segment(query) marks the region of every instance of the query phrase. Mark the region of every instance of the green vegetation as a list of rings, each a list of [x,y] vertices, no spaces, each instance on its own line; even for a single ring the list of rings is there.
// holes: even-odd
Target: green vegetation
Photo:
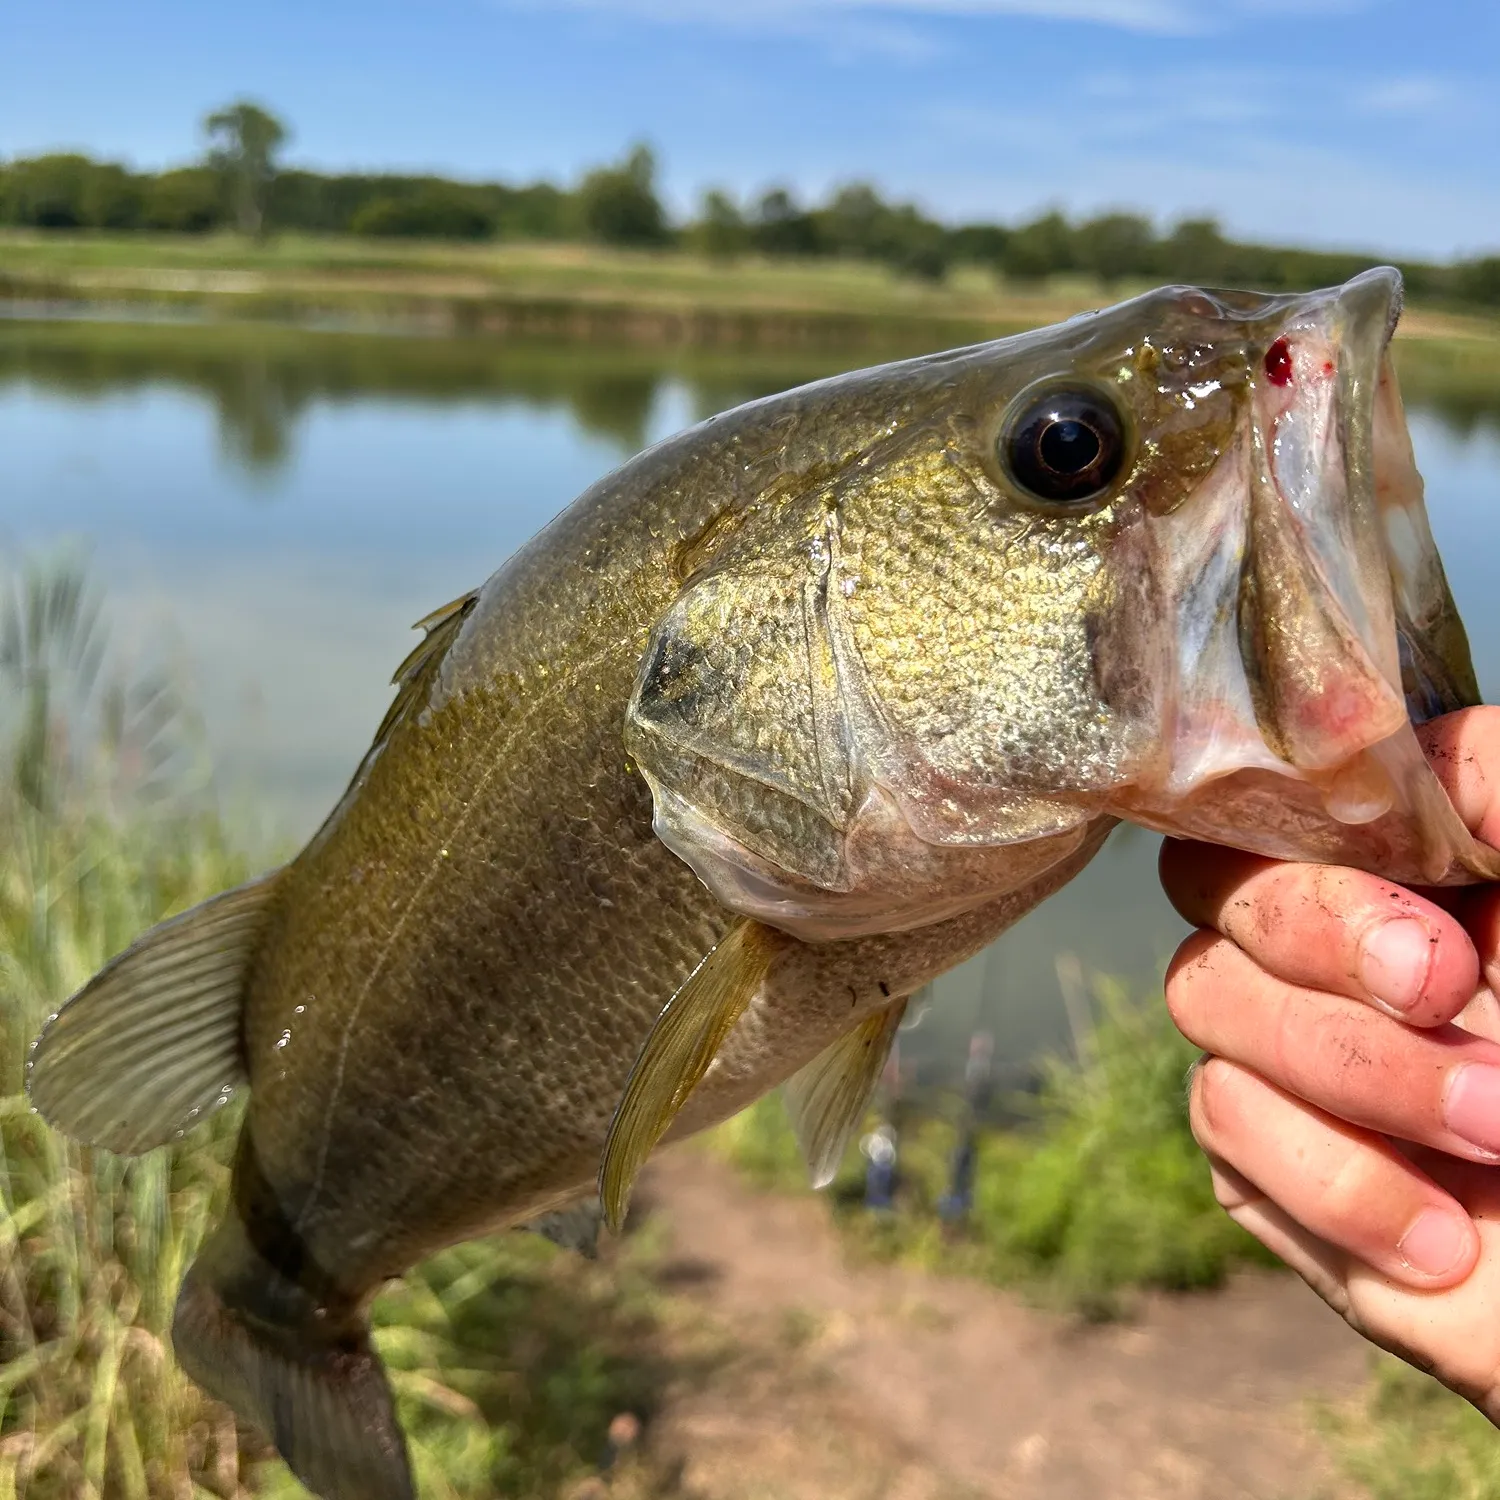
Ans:
[[[1339,282],[1381,260],[1367,253],[1320,251],[1232,242],[1211,219],[1186,220],[1163,230],[1141,215],[1115,212],[1074,223],[1055,211],[1021,225],[939,223],[911,204],[889,204],[869,182],[845,183],[821,205],[802,205],[788,189],[776,186],[744,206],[720,188],[709,189],[694,221],[672,225],[656,187],[656,160],[647,146],[637,144],[620,163],[594,168],[573,189],[546,182],[521,185],[396,174],[334,174],[276,169],[275,157],[289,134],[281,120],[248,100],[208,116],[203,126],[212,144],[202,164],[151,174],[69,153],[18,159],[0,165],[0,225],[56,230],[203,232],[232,225],[255,237],[267,231],[463,240],[576,240],[646,248],[682,243],[722,262],[751,254],[774,259],[844,259],[878,264],[903,277],[939,283],[957,267],[974,266],[1013,285],[1032,285],[1060,275],[1079,276],[1110,290],[1127,283],[1170,281],[1292,290]],[[1427,303],[1500,308],[1500,254],[1447,265],[1406,261],[1402,266],[1412,296]]]
[[[224,184],[237,227],[247,235],[259,235],[265,226],[266,200],[275,175],[275,157],[288,135],[280,121],[251,102],[242,101],[210,115],[203,124],[211,142],[209,163]]]
[[[1381,1355],[1367,1396],[1356,1410],[1320,1412],[1320,1424],[1346,1473],[1367,1492],[1371,1500],[1500,1500],[1500,1441],[1492,1424],[1471,1405],[1432,1379],[1391,1357]]]
[[[47,1013],[149,923],[244,877],[250,870],[214,811],[192,752],[193,732],[165,678],[112,664],[98,606],[74,569],[60,565],[7,579],[0,614],[0,689],[6,750],[0,760],[0,1495],[47,1500],[174,1500],[183,1494],[243,1496],[246,1485],[288,1497],[303,1493],[234,1420],[175,1371],[167,1334],[180,1275],[225,1199],[234,1108],[184,1143],[129,1161],[74,1147],[30,1112],[21,1089],[27,1048]],[[648,1418],[670,1379],[710,1367],[717,1353],[692,1329],[663,1348],[670,1316],[644,1275],[654,1252],[648,1232],[596,1267],[522,1234],[469,1244],[432,1259],[376,1305],[377,1342],[389,1363],[425,1495],[439,1497],[541,1496],[598,1469],[610,1420],[623,1410]],[[616,1479],[613,1494],[670,1493],[670,1477],[637,1465]]]
[[[946,1189],[957,1131],[943,1113],[901,1127],[902,1188],[896,1213],[870,1213],[862,1208],[863,1162],[853,1146],[831,1191],[834,1214],[852,1250],[1021,1286],[1044,1301],[1098,1319],[1126,1310],[1132,1290],[1149,1287],[1180,1290],[1217,1286],[1238,1262],[1274,1263],[1250,1237],[1231,1223],[1214,1202],[1206,1166],[1187,1125],[1185,1078],[1197,1051],[1176,1032],[1163,1005],[1133,1003],[1117,983],[1101,978],[1094,985],[1099,1017],[1080,1060],[1044,1062],[1036,1096],[1021,1103],[1032,1117],[1029,1129],[981,1133],[972,1213],[960,1233],[946,1231],[936,1209]],[[714,1134],[712,1145],[761,1187],[789,1190],[806,1182],[779,1100],[767,1099]]]

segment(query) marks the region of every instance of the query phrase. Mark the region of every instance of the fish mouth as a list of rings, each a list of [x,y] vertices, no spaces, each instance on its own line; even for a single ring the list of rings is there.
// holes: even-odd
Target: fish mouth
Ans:
[[[1479,702],[1468,644],[1433,541],[1389,349],[1403,301],[1400,273],[1382,267],[1333,290],[1267,301],[1248,318],[1251,375],[1245,431],[1195,505],[1172,517],[1161,538],[1169,598],[1177,597],[1177,687],[1168,717],[1165,766],[1120,796],[1111,810],[1166,833],[1235,845],[1278,857],[1364,865],[1394,878],[1438,884],[1494,875],[1497,862],[1467,834],[1423,756],[1413,729],[1430,718]]]

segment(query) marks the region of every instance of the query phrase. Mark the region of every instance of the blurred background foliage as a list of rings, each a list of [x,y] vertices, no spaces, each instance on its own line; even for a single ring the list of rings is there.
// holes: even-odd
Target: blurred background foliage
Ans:
[[[1235,242],[1207,217],[1161,227],[1137,213],[1113,212],[1077,222],[1054,210],[1026,223],[939,224],[910,204],[889,203],[867,182],[844,183],[821,204],[803,204],[786,187],[771,187],[749,203],[712,188],[686,223],[674,223],[658,191],[656,159],[648,146],[638,143],[618,162],[593,168],[575,184],[479,182],[406,174],[328,174],[276,165],[291,130],[262,107],[243,99],[215,112],[204,122],[210,144],[201,163],[152,173],[75,154],[51,154],[0,162],[0,225],[46,230],[146,231],[197,234],[232,227],[257,237],[275,230],[465,241],[577,241],[645,249],[678,245],[728,263],[740,257],[866,260],[919,280],[940,281],[955,267],[976,265],[1020,286],[1067,274],[1088,276],[1106,288],[1135,280],[1298,289],[1337,283],[1380,261],[1376,256]],[[1461,306],[1500,307],[1500,255],[1444,264],[1402,261],[1409,292],[1417,300]]]

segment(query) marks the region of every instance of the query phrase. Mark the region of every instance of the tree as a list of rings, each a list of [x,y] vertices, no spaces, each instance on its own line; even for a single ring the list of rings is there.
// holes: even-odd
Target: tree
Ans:
[[[453,239],[480,239],[489,237],[494,231],[494,216],[486,211],[479,191],[460,184],[433,181],[406,195],[385,195],[372,198],[353,215],[350,228],[355,234],[389,236],[416,236]]]
[[[1094,272],[1107,288],[1130,276],[1149,276],[1155,271],[1157,239],[1152,223],[1142,216],[1126,213],[1110,213],[1091,220],[1078,227],[1074,236],[1077,258],[1083,267]]]
[[[752,233],[754,243],[764,252],[774,255],[816,255],[822,248],[817,222],[812,214],[802,209],[788,189],[777,187],[766,192],[756,205]]]
[[[1229,278],[1231,256],[1234,248],[1226,241],[1217,222],[1209,217],[1181,220],[1161,244],[1162,264],[1165,274],[1178,281],[1207,284],[1221,284]]]
[[[1008,277],[1018,281],[1041,281],[1054,274],[1073,269],[1075,264],[1073,230],[1062,214],[1053,211],[1017,229],[1010,235],[1005,252],[1005,270]]]
[[[275,156],[289,136],[283,122],[254,103],[243,100],[209,115],[203,124],[210,141],[209,161],[225,179],[239,228],[246,234],[259,236],[265,229],[265,207],[270,185],[275,175]]]
[[[218,226],[224,219],[222,188],[215,172],[207,167],[183,167],[148,178],[140,220],[146,228],[176,232],[201,233]]]
[[[584,179],[579,189],[579,208],[585,235],[600,242],[622,245],[656,245],[668,239],[666,216],[655,190],[656,160],[646,145],[636,145],[622,164],[594,169]]]
[[[693,245],[709,257],[720,260],[730,260],[747,248],[749,243],[749,232],[742,213],[736,203],[722,190],[712,189],[704,194],[699,220],[690,228]]]

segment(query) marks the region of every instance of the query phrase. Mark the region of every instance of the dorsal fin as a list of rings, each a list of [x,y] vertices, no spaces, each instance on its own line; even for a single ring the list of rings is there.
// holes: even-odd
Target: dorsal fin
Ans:
[[[392,680],[398,691],[374,736],[374,744],[380,744],[420,696],[430,671],[442,657],[455,638],[477,601],[480,591],[476,588],[440,607],[418,621],[412,628],[424,630],[424,636],[397,668]]]
[[[134,1155],[171,1141],[215,1111],[246,1078],[240,1025],[246,978],[276,892],[278,871],[219,895],[153,928],[110,962],[48,1022],[33,1047],[27,1066],[27,1090],[35,1107],[53,1126],[83,1143]]]

